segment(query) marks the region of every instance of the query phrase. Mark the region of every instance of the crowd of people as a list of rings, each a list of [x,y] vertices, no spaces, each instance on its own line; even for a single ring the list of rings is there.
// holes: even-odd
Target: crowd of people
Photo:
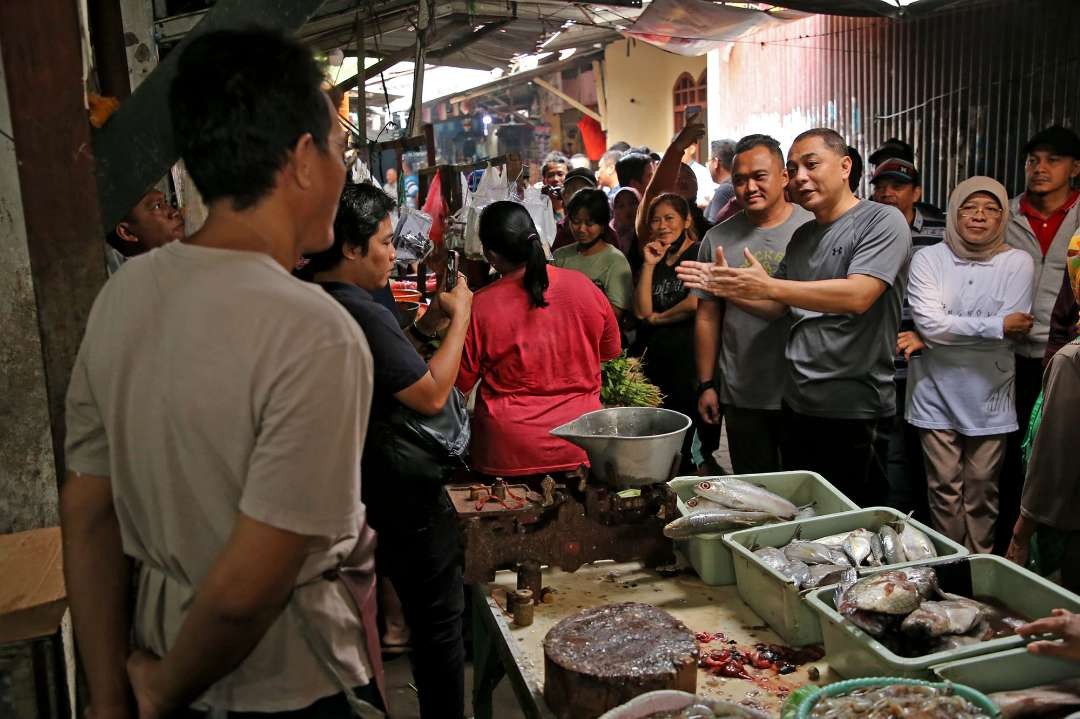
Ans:
[[[470,290],[464,276],[443,272],[428,310],[415,321],[404,321],[388,285],[395,260],[393,217],[403,185],[345,184],[345,136],[309,51],[276,33],[255,31],[206,33],[182,49],[169,101],[176,142],[210,213],[200,230],[184,238],[182,215],[152,190],[107,237],[123,262],[94,302],[67,400],[66,477],[61,498],[67,586],[94,717],[212,717],[224,711],[308,717],[378,716],[384,705],[375,576],[387,580],[411,633],[411,655],[423,717],[465,716],[462,573],[454,514],[442,486],[466,463],[474,476],[538,483],[544,476],[581,477],[587,456],[549,431],[600,406],[601,363],[625,351],[637,355],[669,406],[694,420],[683,451],[683,473],[817,471],[861,506],[889,505],[911,512],[972,551],[999,551],[1079,589],[1080,473],[1067,459],[1080,387],[1080,191],[1080,138],[1057,126],[1036,133],[1024,147],[1026,190],[1014,198],[994,178],[975,176],[956,185],[943,212],[922,202],[918,166],[910,144],[893,138],[869,156],[871,198],[857,197],[860,154],[832,129],[808,129],[786,151],[767,134],[713,142],[707,165],[697,162],[702,126],[687,125],[662,154],[616,142],[593,169],[555,154],[544,161],[541,178],[560,224],[552,264],[526,207],[506,200],[483,208],[478,233],[492,281]],[[1062,614],[1033,629],[1080,636],[1075,615]],[[722,427],[726,427],[732,467],[716,465]],[[475,411],[464,414],[465,395],[475,392]]]

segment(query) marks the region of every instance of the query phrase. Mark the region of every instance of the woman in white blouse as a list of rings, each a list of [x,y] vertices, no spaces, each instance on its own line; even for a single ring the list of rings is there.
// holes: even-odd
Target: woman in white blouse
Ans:
[[[1024,336],[1032,327],[1031,301],[1034,267],[1029,255],[1003,244],[1009,209],[1006,188],[991,178],[976,176],[960,184],[949,197],[945,242],[916,252],[911,264],[909,298],[916,327],[927,348],[910,363],[906,420],[919,428],[925,456],[931,517],[936,529],[975,552],[991,552],[998,509],[998,478],[1004,458],[1006,435],[1018,429],[1014,399],[1015,364],[1009,340]]]

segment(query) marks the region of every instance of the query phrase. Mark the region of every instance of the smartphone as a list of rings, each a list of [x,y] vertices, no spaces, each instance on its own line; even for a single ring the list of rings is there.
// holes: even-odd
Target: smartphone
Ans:
[[[451,292],[455,287],[458,279],[459,265],[459,253],[455,250],[448,251],[447,266],[447,271],[444,291]]]
[[[689,125],[693,123],[700,123],[702,110],[701,106],[697,105],[692,105],[685,108],[684,113],[684,125]]]

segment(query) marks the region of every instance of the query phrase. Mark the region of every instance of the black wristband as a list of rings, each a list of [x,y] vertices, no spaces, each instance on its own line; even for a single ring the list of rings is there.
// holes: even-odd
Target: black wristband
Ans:
[[[710,379],[699,383],[696,390],[696,395],[699,397],[706,391],[710,389],[715,389],[714,381]]]

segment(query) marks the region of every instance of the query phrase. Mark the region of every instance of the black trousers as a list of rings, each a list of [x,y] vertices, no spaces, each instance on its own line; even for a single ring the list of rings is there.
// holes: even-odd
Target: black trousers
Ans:
[[[231,719],[354,719],[354,715],[344,695],[340,693],[319,700],[306,708],[290,711],[266,713],[260,712],[229,712],[227,716]],[[385,709],[376,686],[373,682],[367,685],[353,689],[354,695],[381,710]],[[203,719],[210,715],[206,713],[188,709],[179,714],[177,719]]]
[[[783,414],[777,410],[746,409],[724,404],[723,415],[727,428],[727,437],[734,474],[745,474],[775,472],[779,471],[782,465],[780,447],[783,435]]]
[[[924,456],[918,429],[904,420],[906,401],[906,380],[896,380],[897,414],[893,422],[889,445],[887,472],[889,487],[888,505],[903,512],[913,512],[916,519],[928,523],[930,521],[927,483]]]
[[[427,521],[408,526],[405,522],[389,523],[381,527],[376,552],[376,567],[378,575],[389,578],[400,599],[404,616],[410,629],[412,648],[410,658],[419,696],[420,714],[425,719],[462,719],[465,709],[464,669],[465,657],[463,634],[464,594],[461,556],[456,518],[445,493],[440,492],[438,500],[428,511]],[[400,511],[410,512],[406,504]]]
[[[1021,445],[1027,430],[1033,408],[1041,388],[1044,367],[1042,358],[1032,358],[1016,355],[1015,400],[1019,429],[1008,436],[1004,462],[999,480],[999,507],[994,552],[1002,555],[1007,549],[1015,523],[1019,515],[1025,474],[1023,465]]]
[[[838,419],[801,415],[785,404],[783,408],[783,434],[781,442],[781,452],[784,469],[790,471],[806,470],[818,473],[861,507],[882,506],[888,501],[888,485],[886,474],[889,440],[893,421],[892,417],[869,419]]]

